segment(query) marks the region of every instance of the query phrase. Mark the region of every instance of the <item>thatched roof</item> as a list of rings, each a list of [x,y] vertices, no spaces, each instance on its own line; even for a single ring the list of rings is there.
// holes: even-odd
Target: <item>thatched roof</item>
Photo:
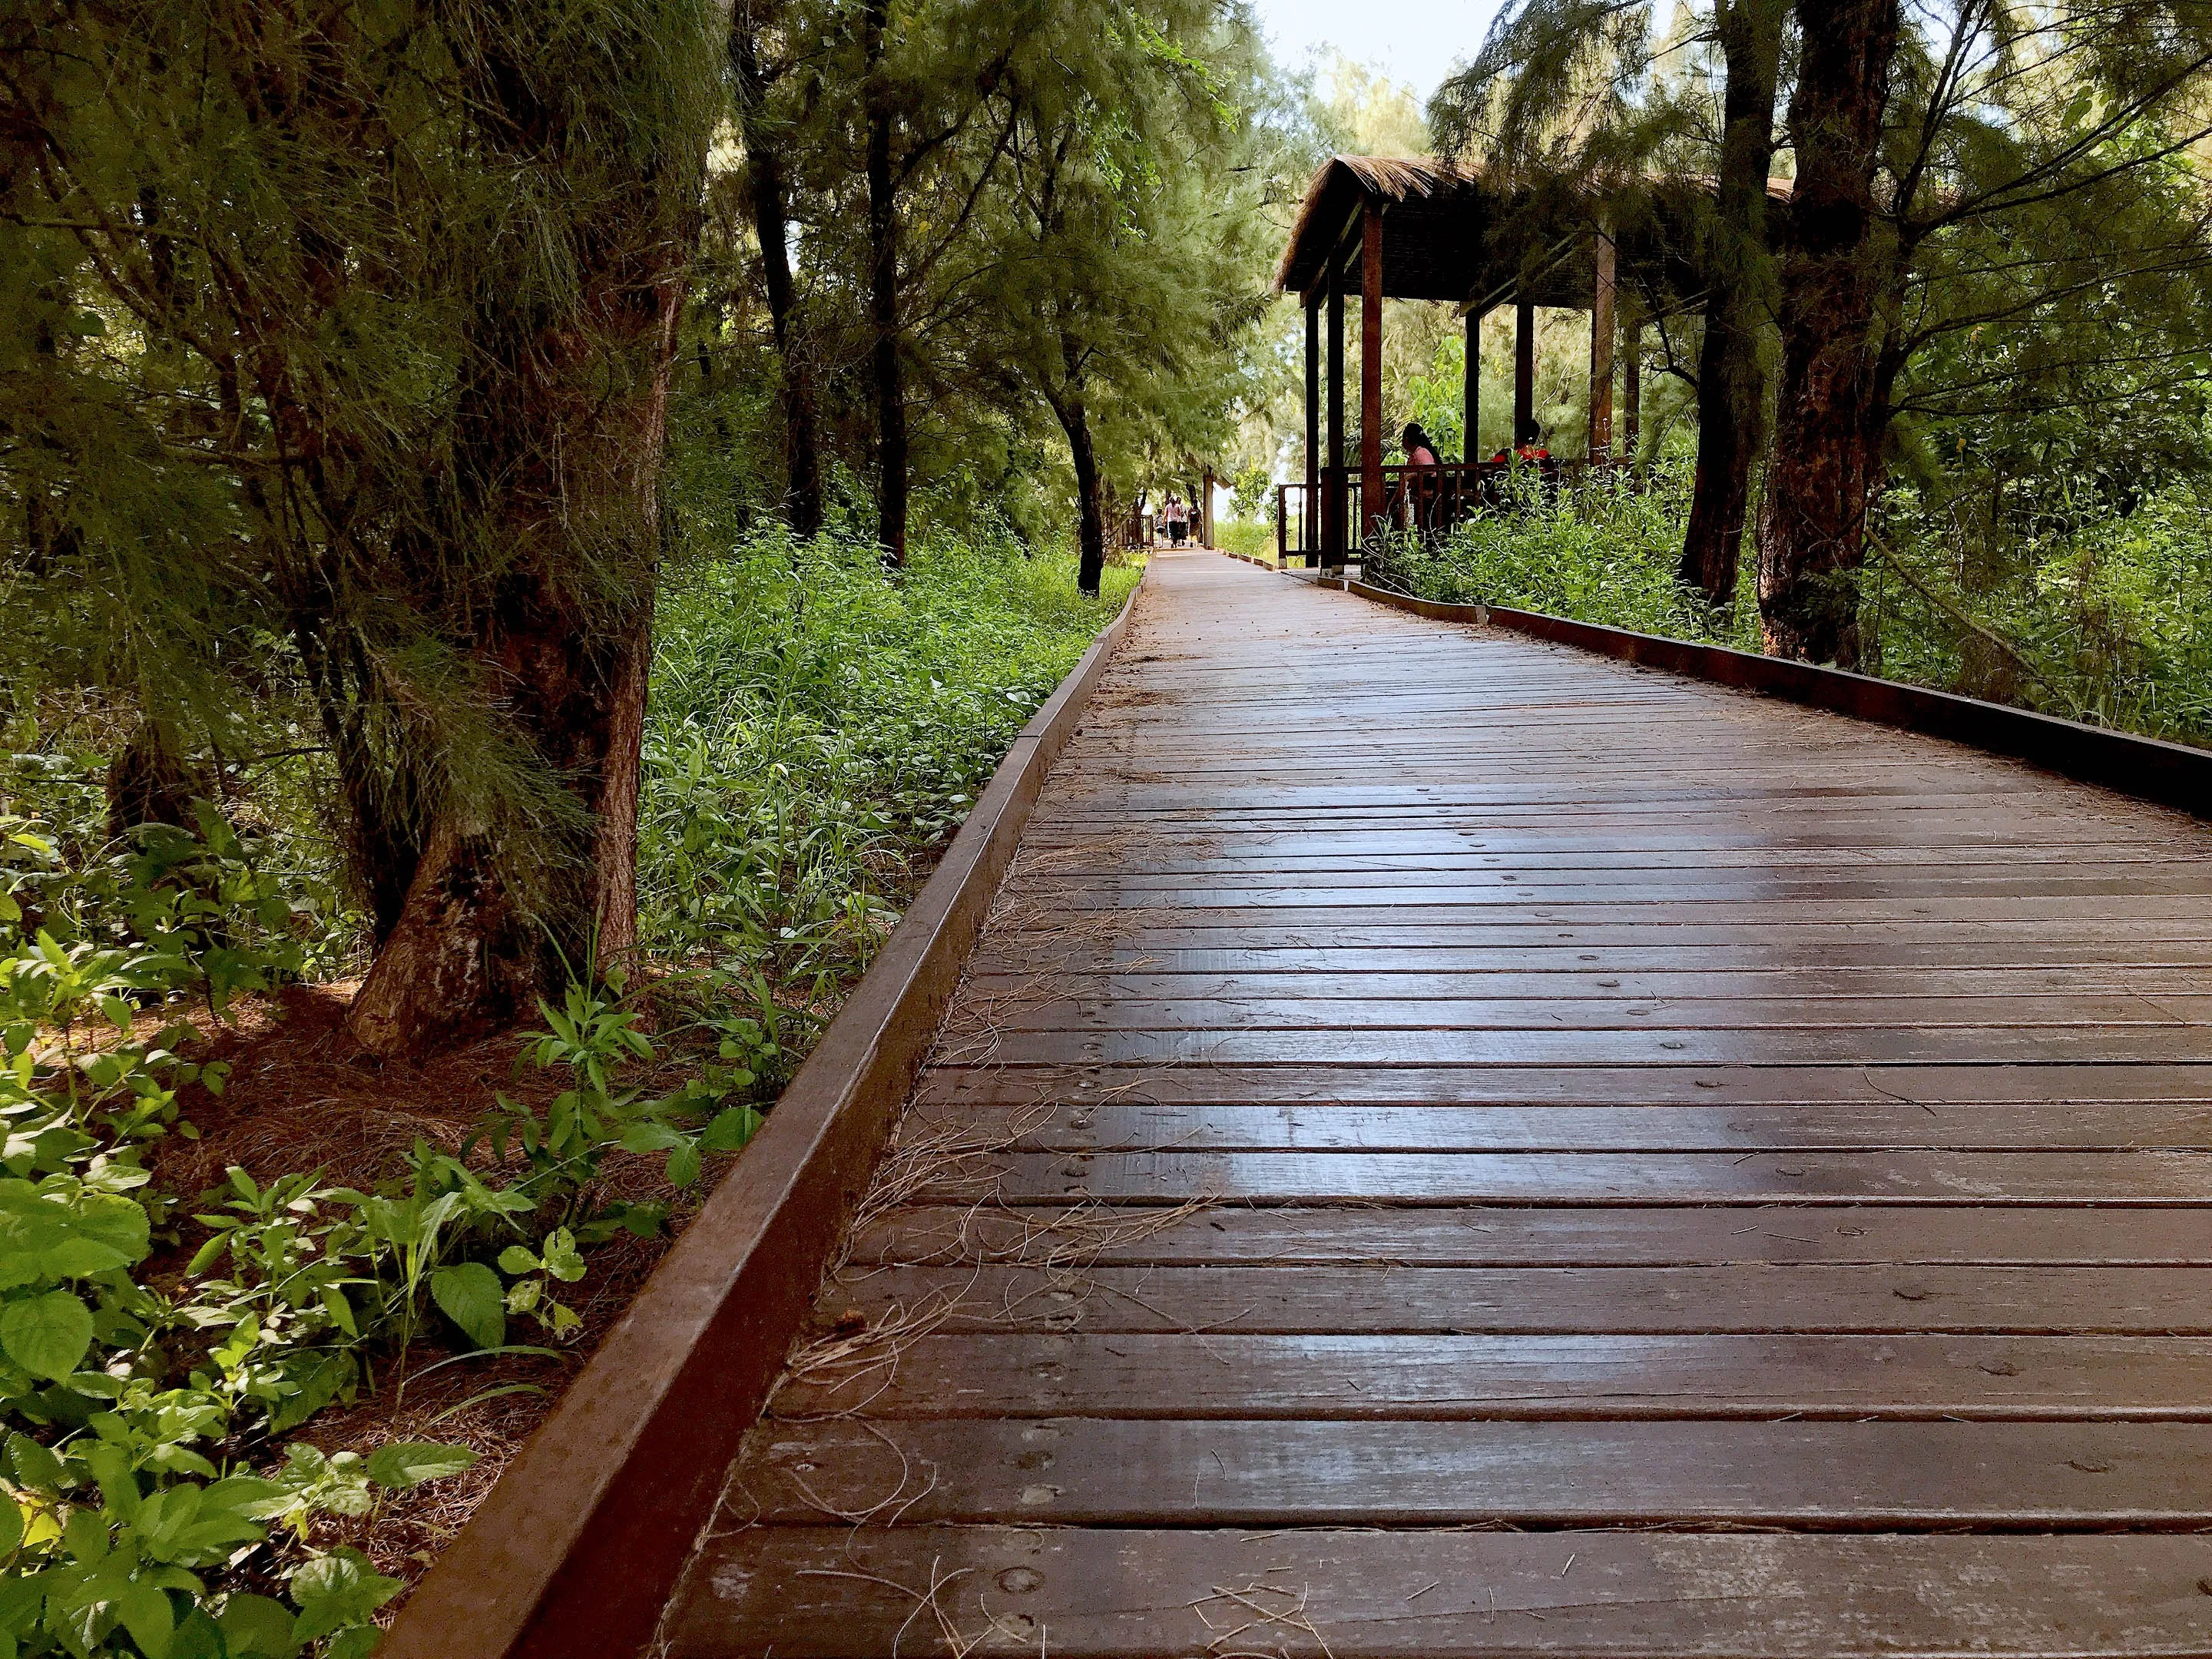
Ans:
[[[1385,292],[1393,297],[1460,300],[1466,290],[1446,291],[1470,253],[1479,257],[1486,203],[1479,173],[1436,160],[1382,156],[1335,155],[1317,171],[1305,196],[1276,274],[1276,291],[1304,290],[1318,280],[1331,252],[1352,228],[1358,207],[1372,198],[1407,210],[1385,218]]]
[[[1275,273],[1276,292],[1307,292],[1322,283],[1332,258],[1352,259],[1355,289],[1359,210],[1370,201],[1382,207],[1383,292],[1388,297],[1465,303],[1522,289],[1535,304],[1582,308],[1589,306],[1593,274],[1587,240],[1596,222],[1599,204],[1585,189],[1563,179],[1506,186],[1479,170],[1431,159],[1336,155],[1316,172]],[[1631,264],[1655,287],[1698,286],[1669,246],[1685,244],[1677,214],[1662,212],[1623,235],[1623,281]],[[1650,180],[1657,197],[1683,187],[1711,192],[1711,180],[1683,177]],[[1785,200],[1790,185],[1778,179],[1770,188]]]

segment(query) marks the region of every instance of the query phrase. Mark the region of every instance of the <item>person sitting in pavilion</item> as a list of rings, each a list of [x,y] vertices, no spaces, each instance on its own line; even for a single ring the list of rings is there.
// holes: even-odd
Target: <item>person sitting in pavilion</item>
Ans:
[[[1411,525],[1425,532],[1437,529],[1441,498],[1438,479],[1431,470],[1440,467],[1440,460],[1433,443],[1419,422],[1411,422],[1402,429],[1401,443],[1407,466],[1417,470],[1406,479],[1406,497]]]

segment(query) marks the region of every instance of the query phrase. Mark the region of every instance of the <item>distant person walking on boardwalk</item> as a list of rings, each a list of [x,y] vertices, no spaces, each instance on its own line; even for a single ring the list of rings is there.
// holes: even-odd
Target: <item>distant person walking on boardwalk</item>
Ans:
[[[1188,524],[1187,511],[1178,495],[1171,491],[1167,496],[1162,510],[1163,520],[1167,526],[1170,545],[1176,547],[1185,545]]]

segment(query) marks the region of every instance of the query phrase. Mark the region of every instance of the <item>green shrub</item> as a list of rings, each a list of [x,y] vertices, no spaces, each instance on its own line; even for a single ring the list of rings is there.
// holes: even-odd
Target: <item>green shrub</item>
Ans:
[[[886,573],[872,547],[828,534],[803,543],[773,527],[685,570],[665,592],[648,732],[641,861],[642,931],[651,948],[713,960],[723,971],[839,982],[862,969],[907,895],[915,862],[950,836],[1021,726],[1055,688],[1136,581],[1135,570],[1109,566],[1099,600],[1077,594],[1073,557],[1060,552],[1029,554],[1010,542],[931,541],[902,573]]]
[[[1452,603],[1481,603],[1555,614],[1638,631],[1741,644],[1734,616],[1714,617],[1674,579],[1689,486],[1686,468],[1674,463],[1656,470],[1642,489],[1619,474],[1576,486],[1546,485],[1533,470],[1516,470],[1508,483],[1509,496],[1431,544],[1401,536],[1365,562],[1369,580],[1418,596]]]

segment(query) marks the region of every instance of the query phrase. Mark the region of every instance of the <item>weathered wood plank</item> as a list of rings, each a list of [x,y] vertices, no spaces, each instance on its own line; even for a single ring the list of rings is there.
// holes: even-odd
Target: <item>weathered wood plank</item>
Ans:
[[[925,1335],[783,1384],[769,1409],[785,1419],[856,1410],[872,1419],[1091,1417],[1407,1419],[1892,1418],[2100,1420],[2212,1420],[2212,1337],[1885,1334],[1876,1338],[1816,1334],[1274,1335],[1079,1334]]]
[[[1158,1103],[1124,1098],[1091,1104],[918,1104],[908,1121],[972,1134],[1022,1152],[1176,1151],[1455,1152],[1693,1152],[1844,1148],[1860,1150],[2212,1149],[2212,1103],[2147,1106],[2128,1103],[1923,1105],[1897,1101],[1850,1106],[1814,1104],[1753,1108],[1678,1104],[1586,1106],[1398,1104]]]
[[[1069,1066],[1054,1069],[1011,1069],[996,1065],[938,1066],[923,1076],[916,1098],[930,1106],[1109,1100],[1144,1103],[1663,1104],[1784,1105],[1892,1103],[1914,1106],[2072,1103],[2089,1109],[2124,1102],[2200,1102],[2212,1098],[2212,1066],[2198,1065],[1894,1065],[1636,1066],[1614,1065],[1577,1067],[1449,1066],[1348,1066],[1320,1063],[1306,1066]]]
[[[1159,1659],[1162,1655],[1272,1654],[1294,1659],[1480,1659],[1619,1654],[1669,1659],[1827,1659],[1875,1653],[1932,1659],[2146,1659],[2204,1654],[2212,1540],[2177,1535],[2004,1537],[1568,1532],[1060,1529],[1018,1521],[995,1527],[755,1528],[710,1536],[693,1567],[692,1589],[665,1630],[667,1659],[727,1659],[772,1650],[782,1659],[883,1659],[901,1638],[918,1654],[945,1630],[981,1654],[1046,1652],[1057,1659]]]
[[[2154,1423],[1418,1423],[1067,1419],[1064,1420],[769,1423],[757,1430],[732,1474],[744,1508],[768,1525],[806,1525],[868,1510],[900,1526],[1018,1520],[1048,1525],[1431,1526],[1480,1522],[1534,1528],[1634,1525],[1653,1517],[1736,1525],[1911,1530],[1978,1527],[2014,1530],[2212,1528],[2212,1425]]]
[[[1030,990],[997,999],[972,986],[953,1018],[1008,1031],[1304,1030],[1335,1033],[1353,1030],[1632,1030],[1687,1026],[1705,1030],[2095,1028],[2212,1024],[2212,995],[2180,992],[2157,995],[2087,990],[2069,994],[1778,997],[1743,996],[1668,997],[1613,994],[1322,998],[1300,994],[1289,988],[1257,996],[1152,998],[1126,995],[1044,999]]]
[[[1678,1024],[1610,1030],[1154,1030],[1138,1029],[1097,1032],[1008,1031],[988,1056],[1000,1066],[1343,1065],[1674,1066],[1737,1065],[2112,1064],[2136,1061],[2212,1065],[2212,1026],[1920,1028],[1880,1026],[1711,1030]]]
[[[2212,1201],[2212,1154],[2185,1151],[2016,1152],[1844,1151],[1822,1149],[1768,1153],[1370,1153],[1316,1157],[1304,1152],[1218,1152],[1009,1153],[993,1159],[988,1191],[1006,1202],[1067,1201],[1085,1198],[1130,1202],[1178,1203],[1197,1199],[1278,1202],[1357,1201],[1411,1204],[1753,1204],[1809,1202],[2076,1204],[2161,1204]],[[919,1196],[969,1196],[981,1171],[965,1167]]]
[[[1338,1263],[1292,1266],[981,1266],[963,1277],[933,1267],[853,1267],[823,1287],[816,1311],[823,1327],[855,1310],[876,1326],[902,1310],[930,1310],[938,1332],[1230,1332],[1250,1334],[1839,1333],[2151,1334],[2212,1335],[2212,1267],[1784,1266],[1463,1268]]]
[[[1130,1263],[1396,1263],[1410,1266],[1662,1266],[1774,1262],[2198,1265],[2212,1257],[2212,1214],[2201,1208],[1928,1206],[1787,1207],[1208,1207],[1187,1215],[1115,1206],[910,1205],[884,1213],[854,1238],[854,1261],[967,1261],[1062,1252],[1078,1260]]]

